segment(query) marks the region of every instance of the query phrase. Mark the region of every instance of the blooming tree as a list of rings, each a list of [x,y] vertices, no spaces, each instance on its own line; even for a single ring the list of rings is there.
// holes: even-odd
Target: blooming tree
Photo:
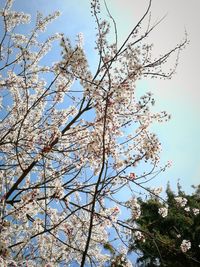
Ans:
[[[59,11],[46,17],[38,12],[34,28],[26,34],[19,33],[17,25],[29,23],[31,19],[30,15],[12,10],[12,0],[7,0],[0,12],[3,31],[0,37],[0,87],[1,91],[0,130],[0,181],[2,190],[0,201],[1,220],[0,225],[0,266],[64,266],[75,263],[81,266],[104,266],[110,259],[110,255],[105,252],[103,248],[106,243],[119,239],[123,246],[115,245],[115,251],[120,255],[126,255],[127,247],[126,230],[137,231],[133,223],[128,223],[120,213],[121,208],[125,207],[137,220],[141,213],[134,188],[140,187],[145,189],[142,183],[166,168],[158,168],[160,143],[156,135],[149,130],[149,126],[155,121],[166,121],[169,117],[166,112],[156,113],[151,112],[150,108],[155,102],[150,92],[139,99],[136,96],[136,82],[144,76],[171,78],[177,65],[177,60],[173,69],[164,72],[162,67],[170,56],[177,53],[177,58],[186,41],[182,42],[162,56],[155,58],[151,54],[152,46],[143,43],[155,26],[150,23],[148,16],[151,5],[150,1],[147,10],[121,45],[118,44],[116,24],[106,5],[110,21],[102,20],[99,0],[91,0],[91,10],[97,26],[96,49],[99,59],[95,71],[90,69],[84,49],[82,34],[78,34],[77,42],[75,46],[61,33],[47,37],[42,43],[40,37],[45,31],[48,24],[59,15]],[[52,48],[52,43],[60,41],[61,56],[58,61],[46,66],[44,57]],[[122,201],[118,195],[123,189],[130,190],[131,199]],[[114,38],[109,42],[108,36],[112,23],[115,30]],[[144,174],[138,174],[136,166],[143,163]],[[141,25],[145,20],[149,21],[147,27],[142,31]],[[160,210],[160,214],[167,215],[166,210]],[[139,232],[135,232],[139,238],[143,239]],[[125,261],[126,267],[132,263]]]

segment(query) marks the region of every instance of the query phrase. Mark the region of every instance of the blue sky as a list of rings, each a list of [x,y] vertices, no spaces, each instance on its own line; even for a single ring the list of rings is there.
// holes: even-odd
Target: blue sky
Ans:
[[[163,150],[161,154],[161,160],[164,164],[167,160],[173,160],[173,166],[164,173],[160,175],[159,179],[153,180],[155,185],[161,184],[165,185],[168,180],[169,180],[174,189],[178,179],[187,192],[192,192],[190,185],[200,183],[200,143],[199,139],[200,133],[200,107],[199,68],[198,64],[200,58],[199,43],[200,39],[199,32],[200,21],[199,16],[200,2],[195,0],[188,1],[176,0],[177,1],[169,0],[154,0],[152,3],[151,16],[153,22],[166,15],[165,19],[155,30],[150,36],[149,42],[154,44],[154,53],[156,55],[172,48],[183,39],[185,30],[187,31],[190,42],[181,54],[176,75],[170,80],[146,80],[141,82],[138,89],[143,91],[146,87],[148,91],[152,91],[155,96],[157,110],[165,110],[172,115],[171,121],[167,123],[159,124],[153,126],[154,131],[157,133],[162,143]],[[107,1],[118,25],[120,37],[123,38],[130,31],[134,24],[143,13],[148,2],[144,0],[128,0],[124,1],[116,0],[109,0]]]
[[[152,34],[148,40],[154,44],[155,55],[174,47],[177,43],[183,39],[185,27],[189,35],[190,43],[182,53],[180,59],[176,75],[170,81],[162,80],[146,80],[139,84],[138,89],[142,90],[146,89],[153,92],[155,96],[157,110],[165,110],[173,116],[170,122],[156,125],[153,128],[158,135],[162,143],[163,150],[161,155],[161,159],[163,163],[169,160],[173,160],[173,166],[152,183],[165,185],[169,180],[174,188],[178,178],[187,192],[191,192],[190,185],[200,183],[200,143],[199,139],[200,133],[200,107],[199,103],[200,97],[199,80],[199,68],[198,64],[200,57],[200,53],[198,48],[200,19],[199,18],[200,2],[196,0],[185,1],[179,0],[154,0],[152,7],[152,22],[167,14],[165,19]],[[60,18],[49,26],[49,33],[54,32],[64,32],[70,39],[75,40],[78,33],[83,31],[85,42],[85,49],[92,67],[95,67],[96,57],[93,49],[95,36],[94,27],[94,20],[90,15],[90,0],[58,0],[54,1],[44,0],[31,1],[21,0],[16,0],[14,7],[19,10],[33,14],[38,10],[46,15],[56,10],[60,10],[62,14]],[[130,31],[134,24],[143,13],[148,2],[147,0],[106,0],[110,10],[117,22],[118,28],[119,39],[123,40]]]

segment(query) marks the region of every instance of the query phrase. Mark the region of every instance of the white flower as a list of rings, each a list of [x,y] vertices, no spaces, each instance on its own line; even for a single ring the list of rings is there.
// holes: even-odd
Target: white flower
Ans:
[[[163,188],[162,187],[159,187],[151,189],[151,192],[156,195],[158,195],[162,192]]]
[[[167,216],[168,214],[168,209],[165,207],[161,208],[159,208],[158,212],[163,218]]]
[[[188,240],[183,240],[180,247],[182,252],[184,253],[188,251],[191,247],[191,242]]]
[[[143,234],[139,231],[136,231],[134,234],[136,239],[139,241],[145,242],[145,238]]]
[[[187,203],[187,199],[182,197],[176,197],[174,198],[177,203],[182,207],[186,207],[185,206]]]
[[[83,48],[84,41],[84,37],[83,33],[80,32],[77,37],[78,37],[78,41],[77,39],[78,43],[78,46],[81,48]]]
[[[190,210],[190,207],[186,207],[183,209],[187,212],[191,211]]]
[[[130,203],[130,207],[132,211],[132,216],[134,220],[139,219],[140,215],[141,215],[141,211],[140,206],[138,203],[136,198],[135,198],[131,200]]]
[[[199,214],[200,213],[199,209],[195,208],[192,209],[192,210],[195,216]]]

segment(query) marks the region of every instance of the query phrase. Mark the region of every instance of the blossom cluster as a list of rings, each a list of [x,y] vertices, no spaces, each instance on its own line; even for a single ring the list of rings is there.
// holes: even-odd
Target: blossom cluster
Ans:
[[[191,249],[191,242],[188,240],[183,240],[180,246],[182,252],[185,253],[190,249]]]
[[[166,207],[161,207],[162,208],[159,208],[158,212],[164,219],[168,214],[168,208]]]
[[[194,215],[197,216],[200,212],[200,210],[196,208],[193,208],[192,210]]]
[[[175,197],[175,201],[178,202],[176,203],[182,207],[185,207],[187,203],[187,199],[183,197]]]
[[[159,187],[151,189],[151,191],[154,195],[158,195],[162,192],[163,188],[162,187]]]
[[[136,240],[140,241],[145,242],[145,238],[143,234],[142,235],[141,231],[135,231],[134,235],[136,239]]]
[[[138,202],[137,198],[134,198],[128,202],[128,206],[130,207],[132,215],[132,218],[135,220],[139,219],[139,218],[141,214],[141,207],[139,203]]]

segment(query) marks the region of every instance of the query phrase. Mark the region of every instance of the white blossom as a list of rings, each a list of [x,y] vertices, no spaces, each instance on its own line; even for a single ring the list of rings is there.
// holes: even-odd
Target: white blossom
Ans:
[[[187,199],[183,197],[176,197],[174,198],[175,200],[178,204],[179,205],[182,207],[186,207],[185,206],[187,203]]]
[[[159,208],[158,212],[164,219],[168,214],[168,208],[164,207],[160,208]]]
[[[138,199],[134,198],[133,199],[129,201],[129,206],[131,209],[132,214],[132,218],[135,220],[139,219],[139,218],[141,214],[141,209],[140,205],[137,200]]]
[[[159,195],[163,190],[162,186],[160,187],[158,187],[151,189],[151,192],[156,195]]]
[[[191,242],[188,240],[183,240],[180,247],[182,252],[185,253],[190,249],[191,249]]]
[[[193,208],[192,210],[195,216],[199,214],[200,212],[200,210],[196,208]]]
[[[141,231],[135,231],[134,235],[137,240],[140,241],[145,242],[145,238]]]
[[[186,207],[183,209],[187,212],[191,211],[190,210],[190,207],[188,207],[190,206]]]

